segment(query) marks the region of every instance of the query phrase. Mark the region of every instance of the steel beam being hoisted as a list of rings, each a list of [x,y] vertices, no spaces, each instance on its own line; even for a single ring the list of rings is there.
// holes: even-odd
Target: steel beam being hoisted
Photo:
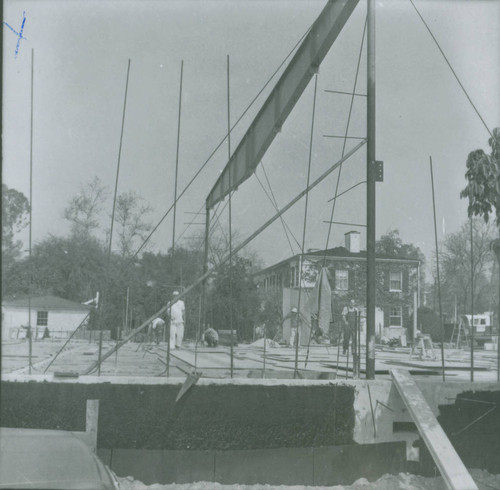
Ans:
[[[206,210],[210,209],[252,175],[255,169],[277,134],[309,82],[349,18],[357,4],[359,0],[330,0],[318,17],[262,107],[229,160],[208,196],[206,202]]]

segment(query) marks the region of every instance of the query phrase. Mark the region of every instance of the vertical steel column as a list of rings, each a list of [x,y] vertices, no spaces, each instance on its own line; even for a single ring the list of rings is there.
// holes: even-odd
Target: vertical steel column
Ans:
[[[375,287],[376,275],[375,259],[376,221],[376,199],[375,176],[376,143],[375,139],[376,133],[375,71],[375,0],[368,0],[367,25],[367,149],[367,306],[366,355],[366,379],[375,379],[375,299],[376,291]]]

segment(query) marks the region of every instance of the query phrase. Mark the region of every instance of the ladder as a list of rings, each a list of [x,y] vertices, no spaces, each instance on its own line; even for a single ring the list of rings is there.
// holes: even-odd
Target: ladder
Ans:
[[[458,325],[455,323],[450,341],[450,342],[455,349],[459,349],[463,346],[469,346],[469,339],[464,325],[462,319],[459,319]]]
[[[431,337],[427,334],[419,334],[416,339],[413,346],[410,354],[410,358],[412,358],[418,354],[419,359],[430,359],[435,360],[436,356],[434,351]]]

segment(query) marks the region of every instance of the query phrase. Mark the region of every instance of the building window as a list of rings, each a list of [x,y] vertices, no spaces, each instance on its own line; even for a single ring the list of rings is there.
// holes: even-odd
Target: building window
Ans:
[[[390,272],[389,285],[390,292],[391,291],[402,291],[402,272],[400,271],[398,272]]]
[[[47,326],[48,324],[48,312],[46,311],[38,311],[37,314],[37,326]]]
[[[346,270],[335,270],[335,289],[337,290],[346,291],[349,289],[348,278],[348,271]]]
[[[291,268],[291,272],[290,287],[298,287],[299,283],[299,268],[295,266],[292,266]]]
[[[395,307],[391,307],[390,312],[390,326],[397,326],[401,327],[402,325],[402,308],[401,306],[397,306]]]

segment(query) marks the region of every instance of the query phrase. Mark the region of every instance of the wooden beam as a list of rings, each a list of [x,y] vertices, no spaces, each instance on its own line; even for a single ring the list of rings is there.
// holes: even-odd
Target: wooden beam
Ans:
[[[87,400],[86,411],[86,432],[88,435],[91,442],[91,447],[94,453],[96,452],[97,446],[98,422],[99,404],[99,400]]]
[[[449,440],[415,382],[406,370],[392,369],[391,373],[394,383],[419,431],[440,471],[448,489],[453,490],[478,490],[477,486]]]

